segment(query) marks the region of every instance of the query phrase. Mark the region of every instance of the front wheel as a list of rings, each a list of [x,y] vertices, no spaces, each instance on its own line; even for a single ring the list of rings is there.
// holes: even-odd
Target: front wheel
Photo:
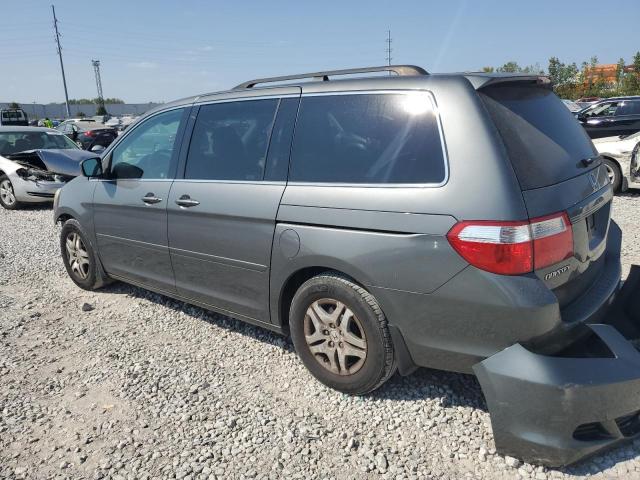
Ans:
[[[293,299],[290,311],[290,327],[293,343],[300,358],[309,371],[322,383],[341,392],[358,395],[369,393],[379,387],[395,372],[394,350],[386,318],[374,297],[362,287],[339,274],[327,273],[311,278],[299,288]]]
[[[6,175],[0,175],[0,205],[8,210],[13,210],[18,209],[21,205],[16,198],[12,183]]]
[[[108,279],[101,266],[97,256],[86,234],[77,220],[72,219],[65,222],[62,228],[60,241],[61,252],[64,264],[68,274],[76,285],[85,290],[95,290],[108,283]]]

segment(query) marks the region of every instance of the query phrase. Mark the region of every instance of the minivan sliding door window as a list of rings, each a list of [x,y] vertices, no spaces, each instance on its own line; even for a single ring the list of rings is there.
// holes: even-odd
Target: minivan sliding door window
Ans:
[[[187,160],[184,178],[202,180],[261,181],[263,177],[269,141],[278,103],[278,99],[262,99],[210,104],[201,106],[197,118],[191,139]]]

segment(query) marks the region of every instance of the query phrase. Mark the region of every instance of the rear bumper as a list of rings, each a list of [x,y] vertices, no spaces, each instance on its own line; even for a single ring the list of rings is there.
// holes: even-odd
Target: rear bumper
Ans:
[[[496,447],[500,453],[517,457],[529,462],[555,466],[571,464],[589,455],[640,435],[640,354],[634,346],[640,338],[640,266],[633,266],[628,279],[600,323],[588,325],[593,334],[580,346],[554,357],[533,353],[516,343],[472,367],[480,382],[490,412]]]

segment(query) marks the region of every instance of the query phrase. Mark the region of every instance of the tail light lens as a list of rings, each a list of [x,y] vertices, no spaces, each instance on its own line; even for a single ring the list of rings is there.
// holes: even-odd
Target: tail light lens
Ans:
[[[534,269],[539,269],[547,267],[573,256],[573,234],[570,219],[566,213],[562,213],[531,220],[531,227],[534,250]]]
[[[521,222],[465,221],[457,223],[446,236],[455,250],[467,261],[476,267],[493,273],[507,275],[519,275],[552,265],[573,255],[573,236],[570,222],[566,212]]]
[[[91,137],[95,136],[95,132],[90,130],[89,131],[85,131],[84,134],[87,137]]]

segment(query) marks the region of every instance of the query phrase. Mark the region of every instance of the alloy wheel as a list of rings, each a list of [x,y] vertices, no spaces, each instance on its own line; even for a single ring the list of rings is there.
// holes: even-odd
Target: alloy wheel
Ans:
[[[616,177],[616,173],[610,165],[606,164],[605,164],[607,175],[609,179],[610,183],[614,183]]]
[[[89,254],[80,235],[74,232],[72,232],[67,236],[65,244],[67,253],[67,257],[70,268],[75,275],[82,280],[88,278],[90,265]]]
[[[367,342],[363,326],[355,314],[343,303],[335,299],[325,298],[313,302],[307,309],[304,320],[304,333],[306,342],[316,361],[326,369],[341,376],[352,375],[361,369],[366,359],[367,353]]]
[[[5,205],[12,206],[16,203],[16,199],[11,182],[7,178],[0,183],[0,197]]]

